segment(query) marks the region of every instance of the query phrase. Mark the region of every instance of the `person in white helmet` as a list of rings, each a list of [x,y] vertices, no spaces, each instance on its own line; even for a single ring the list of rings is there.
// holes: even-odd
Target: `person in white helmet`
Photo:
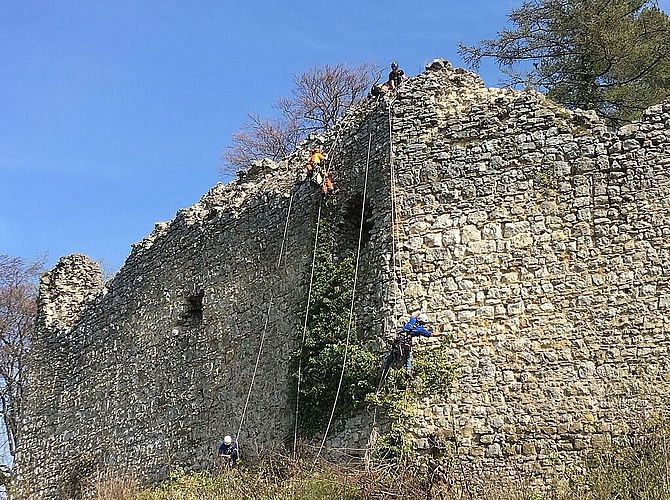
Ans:
[[[402,359],[407,373],[410,374],[412,367],[412,339],[417,336],[432,337],[440,334],[434,334],[426,328],[429,319],[424,308],[414,312],[406,324],[402,327],[393,343],[391,352],[386,358],[383,366],[382,379],[384,379],[392,363],[397,359]]]
[[[234,466],[238,458],[238,448],[237,441],[233,441],[232,437],[228,435],[224,437],[223,443],[219,446],[219,455],[226,463]]]

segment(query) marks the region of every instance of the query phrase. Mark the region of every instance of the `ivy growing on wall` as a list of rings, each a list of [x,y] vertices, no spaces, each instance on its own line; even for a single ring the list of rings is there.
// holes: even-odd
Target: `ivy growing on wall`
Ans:
[[[419,399],[426,397],[446,397],[455,377],[455,370],[448,357],[448,340],[443,336],[439,346],[414,352],[412,375],[407,374],[403,366],[392,366],[383,387],[378,391],[367,395],[367,401],[378,408],[389,420],[389,431],[379,438],[372,452],[372,458],[378,461],[411,462],[414,456],[409,435],[416,422],[416,406]]]
[[[310,437],[324,431],[332,410],[340,379],[347,339],[349,334],[349,345],[345,370],[334,416],[337,422],[341,423],[356,412],[372,404],[390,421],[390,432],[381,438],[374,456],[397,459],[410,456],[409,433],[415,421],[415,409],[419,397],[447,396],[454,374],[453,366],[448,361],[447,340],[443,337],[439,346],[415,352],[412,377],[408,377],[403,367],[392,367],[383,387],[377,390],[380,362],[379,355],[365,350],[361,345],[357,331],[356,317],[350,317],[354,271],[353,258],[336,259],[333,252],[332,223],[322,219],[316,250],[312,288],[304,344],[293,356],[294,377],[298,377],[298,363],[302,362],[299,399],[298,426],[303,436]],[[297,330],[303,332],[302,324]]]
[[[366,395],[374,389],[376,377],[376,360],[373,354],[363,349],[356,331],[356,317],[349,318],[353,289],[354,263],[352,258],[345,258],[338,262],[334,258],[331,249],[331,223],[322,220],[317,244],[311,301],[307,321],[306,338],[301,350],[295,354],[293,359],[296,378],[298,362],[302,360],[302,377],[299,397],[300,407],[306,409],[298,413],[298,426],[304,435],[311,436],[323,431],[328,423],[337,391],[344,359],[347,335],[349,335],[349,347],[347,353],[347,362],[334,417],[341,422],[365,404]]]
[[[449,339],[442,336],[439,346],[421,351],[416,354],[414,362],[414,376],[412,386],[414,394],[418,398],[422,397],[435,396],[447,397],[452,383],[455,377],[455,369],[449,360]]]

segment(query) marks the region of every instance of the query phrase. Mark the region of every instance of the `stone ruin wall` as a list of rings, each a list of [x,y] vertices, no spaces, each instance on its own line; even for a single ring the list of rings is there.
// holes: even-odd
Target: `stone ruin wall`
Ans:
[[[451,73],[451,85],[441,85],[435,71],[417,77],[424,80],[422,92],[401,93],[394,106],[397,168],[400,186],[412,186],[400,203],[406,239],[401,260],[409,282],[404,294],[427,298],[429,309],[452,339],[452,360],[458,368],[457,381],[448,401],[425,400],[420,406],[416,436],[419,448],[441,439],[452,441],[476,478],[501,474],[504,481],[522,482],[551,476],[564,478],[577,453],[608,445],[626,433],[638,431],[645,420],[667,408],[670,385],[669,347],[670,267],[670,101],[647,110],[641,122],[611,132],[591,113],[571,113],[548,102],[541,94],[457,87],[469,77]],[[413,129],[411,109],[425,108],[422,130]]]
[[[179,211],[170,223],[157,223],[152,234],[135,245],[121,271],[103,286],[98,265],[83,255],[66,256],[41,280],[38,333],[33,343],[29,392],[17,466],[18,497],[23,498],[65,498],[73,478],[91,461],[109,468],[134,472],[153,481],[164,479],[172,468],[199,469],[215,467],[216,450],[225,434],[239,434],[243,455],[252,457],[292,441],[294,416],[289,376],[290,358],[302,334],[302,316],[306,299],[320,195],[301,175],[309,149],[307,144],[281,163],[261,162],[226,186],[218,184],[194,206]],[[379,104],[368,100],[339,127],[319,139],[338,161],[336,180],[341,191],[334,209],[323,205],[322,214],[332,213],[335,257],[339,259],[356,254],[366,166],[374,170],[366,160],[369,131],[373,129],[378,144],[388,128],[360,124],[367,116],[387,122],[386,116],[371,113]],[[378,324],[386,314],[376,310],[388,279],[383,277],[388,236],[388,195],[380,194],[389,184],[371,175],[366,189],[366,243],[361,252],[361,267],[368,270],[359,280],[358,317],[367,324]],[[365,445],[361,418],[348,435],[359,435],[353,447]],[[259,351],[258,367],[252,387],[251,382]],[[337,151],[329,146],[337,140]]]
[[[382,353],[384,341],[410,310],[425,302],[437,330],[448,333],[457,376],[450,398],[421,400],[414,435],[416,448],[425,450],[437,440],[451,441],[471,477],[499,476],[505,481],[547,480],[582,452],[608,444],[666,405],[668,398],[668,275],[670,102],[649,109],[641,122],[611,132],[592,113],[568,112],[537,94],[485,88],[478,77],[438,60],[401,88],[393,100],[367,100],[322,137],[339,191],[333,208],[339,256],[355,255],[362,201],[365,196],[366,242],[362,250],[357,304],[358,328],[369,347]],[[84,453],[115,468],[136,470],[152,479],[163,478],[170,467],[209,468],[222,435],[238,431],[261,339],[264,347],[239,438],[248,454],[262,453],[293,436],[292,404],[288,399],[288,357],[299,341],[301,312],[306,296],[319,194],[298,178],[313,138],[280,164],[261,162],[227,186],[217,185],[195,206],[179,211],[173,222],[157,224],[153,233],[135,246],[122,270],[104,287],[94,264],[82,256],[65,257],[43,281],[40,292],[40,329],[33,348],[33,367],[18,465],[19,494],[53,499]],[[329,440],[329,445],[361,449],[369,437],[370,421],[362,414]],[[395,174],[397,261],[401,267],[399,287],[391,277],[391,163]]]

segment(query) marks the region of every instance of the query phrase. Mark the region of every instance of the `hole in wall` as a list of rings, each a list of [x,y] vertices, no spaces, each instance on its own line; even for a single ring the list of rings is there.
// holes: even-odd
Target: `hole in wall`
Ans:
[[[197,327],[202,323],[203,315],[203,304],[204,292],[201,291],[193,295],[188,296],[185,301],[184,307],[184,311],[180,316],[177,322],[177,326],[192,327]]]
[[[361,241],[361,250],[365,247],[370,240],[374,227],[372,220],[372,215],[373,211],[369,201],[365,204],[365,208],[363,211],[363,198],[361,194],[353,197],[343,206],[342,219],[339,225],[340,238],[344,245],[350,255],[355,255],[358,246],[359,234]],[[363,219],[361,228],[361,216]]]

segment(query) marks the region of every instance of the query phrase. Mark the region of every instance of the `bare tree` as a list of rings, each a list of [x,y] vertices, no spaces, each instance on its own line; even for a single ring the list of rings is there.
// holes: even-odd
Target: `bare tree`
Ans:
[[[29,345],[29,341],[34,325],[36,310],[37,278],[44,268],[44,259],[29,263],[20,258],[0,254],[0,415],[2,416],[8,451],[14,457],[19,437],[17,432],[22,415],[23,392],[26,375],[26,355]]]
[[[266,158],[277,161],[289,154],[309,133],[322,131],[333,125],[349,106],[358,102],[366,95],[374,81],[376,69],[375,63],[366,62],[354,67],[341,63],[334,66],[327,65],[310,69],[301,75],[294,77],[295,87],[292,91],[292,97],[281,97],[274,106],[279,112],[279,119],[262,119],[256,114],[248,113],[249,121],[241,126],[240,130],[232,136],[232,145],[228,146],[222,155],[221,173],[228,174],[246,168],[254,161]]]
[[[222,173],[233,173],[238,170],[248,167],[253,161],[268,158],[274,161],[278,161],[290,153],[297,145],[303,137],[294,120],[284,117],[277,119],[261,119],[257,114],[247,113],[249,121],[243,124],[238,132],[232,136],[233,144],[226,149],[222,156],[222,165],[220,169]]]

